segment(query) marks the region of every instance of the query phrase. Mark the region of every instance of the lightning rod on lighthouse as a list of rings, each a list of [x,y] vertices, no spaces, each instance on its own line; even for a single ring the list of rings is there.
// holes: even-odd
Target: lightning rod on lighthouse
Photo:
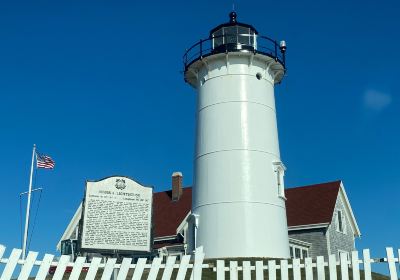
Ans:
[[[209,38],[200,41],[187,50],[184,56],[184,80],[197,90],[197,127],[194,166],[194,180],[189,237],[191,250],[202,245],[207,258],[246,257],[262,257],[289,258],[289,248],[283,177],[285,168],[280,158],[274,94],[274,85],[281,82],[285,73],[285,57],[286,45],[285,41],[277,42],[267,37],[259,35],[253,26],[237,22],[236,12],[230,12],[230,21],[211,30]]]

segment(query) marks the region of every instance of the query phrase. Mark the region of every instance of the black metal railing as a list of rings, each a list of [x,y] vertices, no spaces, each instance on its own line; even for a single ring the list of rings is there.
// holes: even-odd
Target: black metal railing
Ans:
[[[265,36],[262,36],[254,34],[225,34],[220,36],[215,36],[204,39],[202,39],[188,49],[186,51],[183,57],[184,71],[194,62],[202,58],[213,54],[229,52],[244,52],[242,51],[258,53],[269,56],[282,64],[285,69],[285,49],[280,48],[278,42]]]

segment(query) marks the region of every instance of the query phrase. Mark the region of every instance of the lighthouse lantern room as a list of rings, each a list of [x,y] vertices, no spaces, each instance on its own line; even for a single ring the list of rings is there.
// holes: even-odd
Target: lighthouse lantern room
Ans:
[[[274,94],[274,85],[281,82],[285,73],[285,58],[286,44],[282,40],[279,45],[275,40],[260,35],[253,26],[237,22],[236,12],[231,12],[229,22],[212,29],[208,38],[200,41],[187,50],[184,56],[184,80],[197,90],[197,127],[194,166],[194,182],[189,237],[191,250],[202,245],[207,258],[256,257],[289,258],[289,249],[283,177],[285,169],[280,157]]]

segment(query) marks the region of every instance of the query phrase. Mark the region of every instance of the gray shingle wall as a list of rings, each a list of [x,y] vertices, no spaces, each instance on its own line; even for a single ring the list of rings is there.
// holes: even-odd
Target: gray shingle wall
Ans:
[[[345,210],[341,195],[339,195],[336,202],[334,214],[331,225],[328,227],[329,236],[330,254],[338,254],[338,250],[343,250],[349,252],[355,250],[354,243],[354,236],[351,225],[350,226],[349,218]],[[343,216],[344,217],[345,233],[337,231],[337,214],[338,210],[342,210]]]
[[[307,242],[312,243],[312,245],[309,251],[309,256],[313,258],[317,257],[318,256],[328,256],[328,252],[326,234],[326,228],[320,228],[318,229],[301,230],[293,231],[289,231],[289,238],[293,238],[299,240]]]

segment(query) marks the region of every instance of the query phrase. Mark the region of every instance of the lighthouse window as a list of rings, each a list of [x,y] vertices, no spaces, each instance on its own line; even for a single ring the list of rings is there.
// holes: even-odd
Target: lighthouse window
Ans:
[[[284,184],[284,178],[285,166],[280,162],[276,162],[274,163],[276,176],[278,191],[278,196],[284,199],[285,199]]]

